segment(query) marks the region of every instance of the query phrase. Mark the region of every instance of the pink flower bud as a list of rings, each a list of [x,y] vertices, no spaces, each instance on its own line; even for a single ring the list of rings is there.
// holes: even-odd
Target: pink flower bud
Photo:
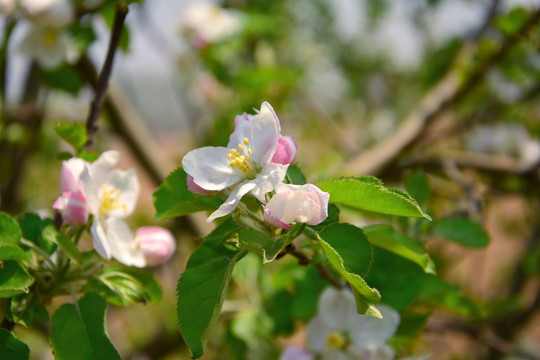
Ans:
[[[85,167],[89,163],[79,158],[72,158],[68,160],[63,161],[61,170],[60,181],[60,188],[63,193],[68,192],[81,192],[81,184],[80,177]]]
[[[53,209],[57,212],[61,214],[62,220],[69,225],[86,224],[88,217],[88,209],[85,196],[83,194],[75,192],[63,192],[62,196],[61,196],[55,201],[53,205]]]
[[[278,141],[277,147],[271,162],[284,165],[289,165],[295,162],[297,152],[297,145],[294,136],[281,136]]]
[[[267,222],[277,227],[288,229],[291,228],[294,222],[299,222],[311,225],[316,225],[325,220],[328,216],[328,204],[330,195],[311,184],[301,185],[281,184],[276,187],[276,193],[264,207],[264,215]]]
[[[135,245],[139,247],[143,254],[148,266],[156,266],[164,263],[171,258],[176,248],[176,242],[171,232],[163,228],[154,226],[140,227],[136,232],[135,241]]]
[[[189,191],[195,194],[204,195],[206,195],[210,194],[210,191],[206,190],[195,183],[193,178],[191,175],[187,175],[187,187]]]

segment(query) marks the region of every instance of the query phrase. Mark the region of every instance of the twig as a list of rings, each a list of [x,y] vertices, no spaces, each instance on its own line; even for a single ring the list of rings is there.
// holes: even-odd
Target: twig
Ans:
[[[0,102],[1,100],[0,106],[2,107],[1,114],[1,122],[5,124],[7,123],[7,109],[6,95],[7,85],[7,69],[8,47],[10,38],[14,28],[17,22],[12,17],[8,17],[5,21],[4,29],[3,38],[2,44],[0,50]]]
[[[426,125],[438,117],[441,113],[460,100],[478,84],[488,70],[501,59],[516,42],[528,34],[540,20],[540,10],[537,10],[519,30],[505,38],[498,49],[471,70],[463,81],[463,69],[455,68],[446,75],[426,96],[402,123],[396,132],[380,143],[369,149],[359,154],[348,162],[344,167],[337,169],[338,172],[350,174],[371,174],[375,175],[383,171],[402,151],[411,146],[415,140],[421,137]]]
[[[115,54],[118,47],[124,24],[124,22],[128,12],[128,6],[117,5],[107,54],[96,85],[94,98],[91,103],[90,109],[86,123],[88,138],[86,145],[85,145],[87,149],[91,148],[93,144],[94,136],[97,130],[97,122],[100,111],[104,101],[110,78]]]
[[[293,256],[299,260],[299,265],[306,266],[312,263],[313,259],[312,259],[304,253],[296,248],[293,244],[289,244],[284,250],[285,253]],[[318,270],[321,277],[329,281],[334,287],[338,289],[342,289],[343,285],[328,269],[323,263],[318,263],[314,265]]]

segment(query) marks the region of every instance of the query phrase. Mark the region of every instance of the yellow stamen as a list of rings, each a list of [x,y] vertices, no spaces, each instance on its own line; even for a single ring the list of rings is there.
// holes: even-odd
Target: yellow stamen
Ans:
[[[245,138],[243,139],[243,143],[247,146],[249,146],[249,139]]]
[[[346,344],[347,340],[343,334],[337,331],[334,331],[328,336],[327,341],[327,345],[330,347],[334,348],[339,349],[343,348]]]
[[[244,147],[240,144],[239,143],[238,148],[240,151],[244,152]]]
[[[99,211],[100,214],[103,215],[113,210],[118,209],[122,209],[127,214],[127,205],[119,202],[118,198],[121,194],[121,190],[112,187],[104,184],[102,186],[102,199]]]
[[[249,139],[245,138],[244,137],[243,142],[244,145],[238,143],[237,149],[231,149],[227,157],[229,161],[229,165],[230,167],[239,171],[244,174],[247,178],[252,179],[256,178],[257,171],[256,167],[254,163],[251,158],[252,154],[252,150],[249,147]]]

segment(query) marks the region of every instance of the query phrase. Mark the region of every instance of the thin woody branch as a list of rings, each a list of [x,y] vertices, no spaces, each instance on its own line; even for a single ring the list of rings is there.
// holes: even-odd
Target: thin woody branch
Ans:
[[[86,125],[88,137],[86,148],[91,148],[93,144],[95,134],[97,130],[97,120],[104,101],[106,92],[109,84],[109,80],[112,73],[112,68],[116,51],[118,47],[128,10],[127,6],[118,5],[116,8],[115,16],[108,49],[104,64],[99,75],[95,89],[95,96],[91,103]]]

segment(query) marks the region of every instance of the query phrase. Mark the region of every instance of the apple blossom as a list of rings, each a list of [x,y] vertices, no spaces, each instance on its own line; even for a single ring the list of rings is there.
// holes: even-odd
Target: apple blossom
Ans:
[[[291,227],[294,222],[299,222],[306,223],[310,225],[316,225],[325,220],[328,216],[328,204],[330,195],[311,184],[300,185],[284,184],[280,184],[275,189],[276,193],[268,202],[264,208],[264,215],[266,221],[275,226],[287,229]]]
[[[356,311],[356,304],[353,293],[347,289],[338,290],[333,288],[326,288],[320,296],[318,304],[318,314],[308,325],[307,331],[309,348],[313,353],[319,354],[322,360],[351,360],[355,359],[378,360],[394,359],[394,350],[385,343],[395,334],[400,321],[399,314],[390,307],[383,305],[376,306],[384,318],[381,319],[366,315],[358,315]]]
[[[230,137],[227,147],[205,147],[193,150],[184,156],[182,163],[184,169],[196,185],[207,191],[220,191],[236,185],[231,191],[227,200],[206,220],[209,222],[218,217],[224,216],[232,212],[245,194],[250,193],[263,203],[266,203],[265,194],[273,190],[285,178],[288,165],[273,163],[272,159],[275,154],[281,134],[279,119],[268,102],[263,102],[260,111],[255,115],[242,115],[236,117],[234,130]]]
[[[191,2],[184,7],[182,16],[180,20],[181,29],[190,34],[192,43],[196,48],[202,48],[209,44],[220,41],[237,33],[241,27],[241,18],[240,13],[232,10],[222,8],[214,4],[201,2]]]
[[[70,225],[85,224],[88,218],[88,209],[86,203],[86,198],[82,192],[80,177],[84,169],[89,164],[85,161],[78,158],[72,158],[65,161],[62,164],[60,180],[60,187],[62,194],[53,204],[53,209],[62,216],[63,221]]]
[[[147,226],[137,229],[135,239],[135,245],[139,247],[145,257],[147,265],[152,266],[156,266],[164,263],[171,258],[176,248],[176,242],[171,232],[164,228],[153,226]]]
[[[301,347],[291,346],[292,347],[287,347],[283,352],[280,357],[279,360],[314,360],[314,355],[312,354],[307,350]]]
[[[106,151],[97,160],[85,167],[80,177],[83,193],[86,197],[88,208],[94,219],[90,230],[93,236],[93,245],[97,252],[103,257],[107,259],[113,258],[126,265],[141,267],[145,266],[145,260],[143,254],[135,244],[132,232],[121,219],[133,213],[139,193],[139,184],[134,169],[124,171],[117,169],[112,169],[117,163],[119,159],[118,151]]]
[[[187,189],[191,192],[195,194],[202,195],[207,195],[211,193],[211,192],[202,188],[195,183],[192,176],[188,175],[187,178]]]
[[[77,55],[73,42],[65,27],[73,21],[74,17],[74,10],[72,4],[66,0],[24,0],[21,4],[25,17],[32,23],[27,33],[19,46],[22,53],[37,61],[40,66],[44,68],[53,68],[59,65],[64,61],[72,61],[76,59]]]

